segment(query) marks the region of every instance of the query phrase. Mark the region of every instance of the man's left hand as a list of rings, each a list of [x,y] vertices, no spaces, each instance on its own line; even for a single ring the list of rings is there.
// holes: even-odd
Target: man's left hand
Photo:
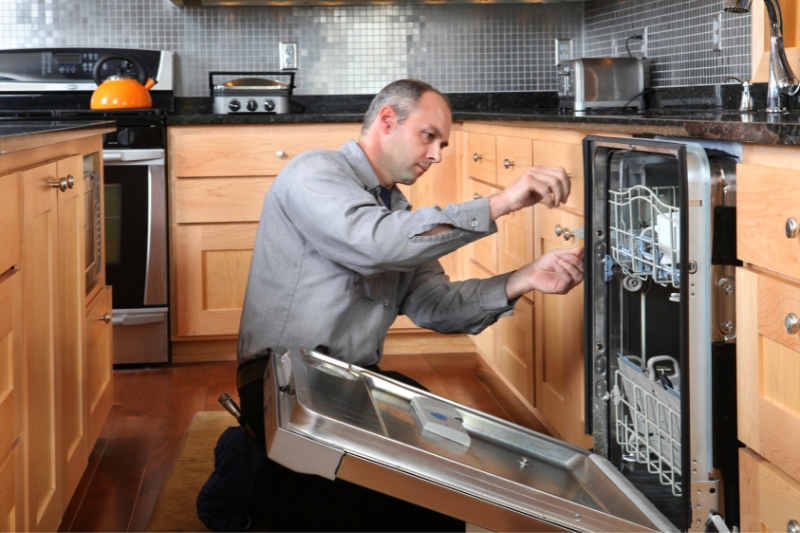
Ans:
[[[542,256],[534,262],[524,266],[509,277],[506,286],[506,294],[509,300],[513,300],[532,290],[550,294],[566,294],[584,279],[584,247],[569,249],[556,249]]]

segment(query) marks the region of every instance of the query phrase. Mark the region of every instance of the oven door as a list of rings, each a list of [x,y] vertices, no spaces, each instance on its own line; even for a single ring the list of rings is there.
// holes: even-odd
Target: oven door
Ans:
[[[163,361],[168,360],[168,317],[166,194],[165,165],[165,153],[163,149],[105,150],[103,155],[105,180],[104,188],[105,208],[106,280],[113,288],[115,363],[129,363]],[[131,346],[137,346],[132,353]]]

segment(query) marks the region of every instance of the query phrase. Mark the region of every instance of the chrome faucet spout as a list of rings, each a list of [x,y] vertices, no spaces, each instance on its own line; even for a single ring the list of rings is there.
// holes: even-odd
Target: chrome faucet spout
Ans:
[[[782,12],[778,0],[764,0],[770,23],[770,58],[767,97],[767,113],[779,113],[785,110],[780,105],[780,94],[793,96],[800,91],[800,82],[795,76],[786,56],[782,32],[783,32]],[[748,13],[753,0],[726,0],[724,10],[733,13]]]

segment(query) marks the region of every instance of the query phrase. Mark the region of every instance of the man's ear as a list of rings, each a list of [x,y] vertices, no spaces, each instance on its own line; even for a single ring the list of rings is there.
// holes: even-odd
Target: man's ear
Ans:
[[[397,115],[395,111],[392,107],[387,105],[383,107],[379,110],[377,120],[379,127],[379,131],[382,133],[387,134],[391,132],[397,124]]]

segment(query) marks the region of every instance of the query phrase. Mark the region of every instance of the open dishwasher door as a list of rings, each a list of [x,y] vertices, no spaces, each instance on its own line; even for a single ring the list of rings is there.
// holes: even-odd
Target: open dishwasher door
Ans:
[[[671,531],[677,529],[604,458],[581,449],[366,370],[305,349],[281,356],[274,355],[265,372],[264,389],[265,425],[269,458],[297,472],[342,479],[495,531]],[[423,424],[422,416],[443,422],[437,427]]]

